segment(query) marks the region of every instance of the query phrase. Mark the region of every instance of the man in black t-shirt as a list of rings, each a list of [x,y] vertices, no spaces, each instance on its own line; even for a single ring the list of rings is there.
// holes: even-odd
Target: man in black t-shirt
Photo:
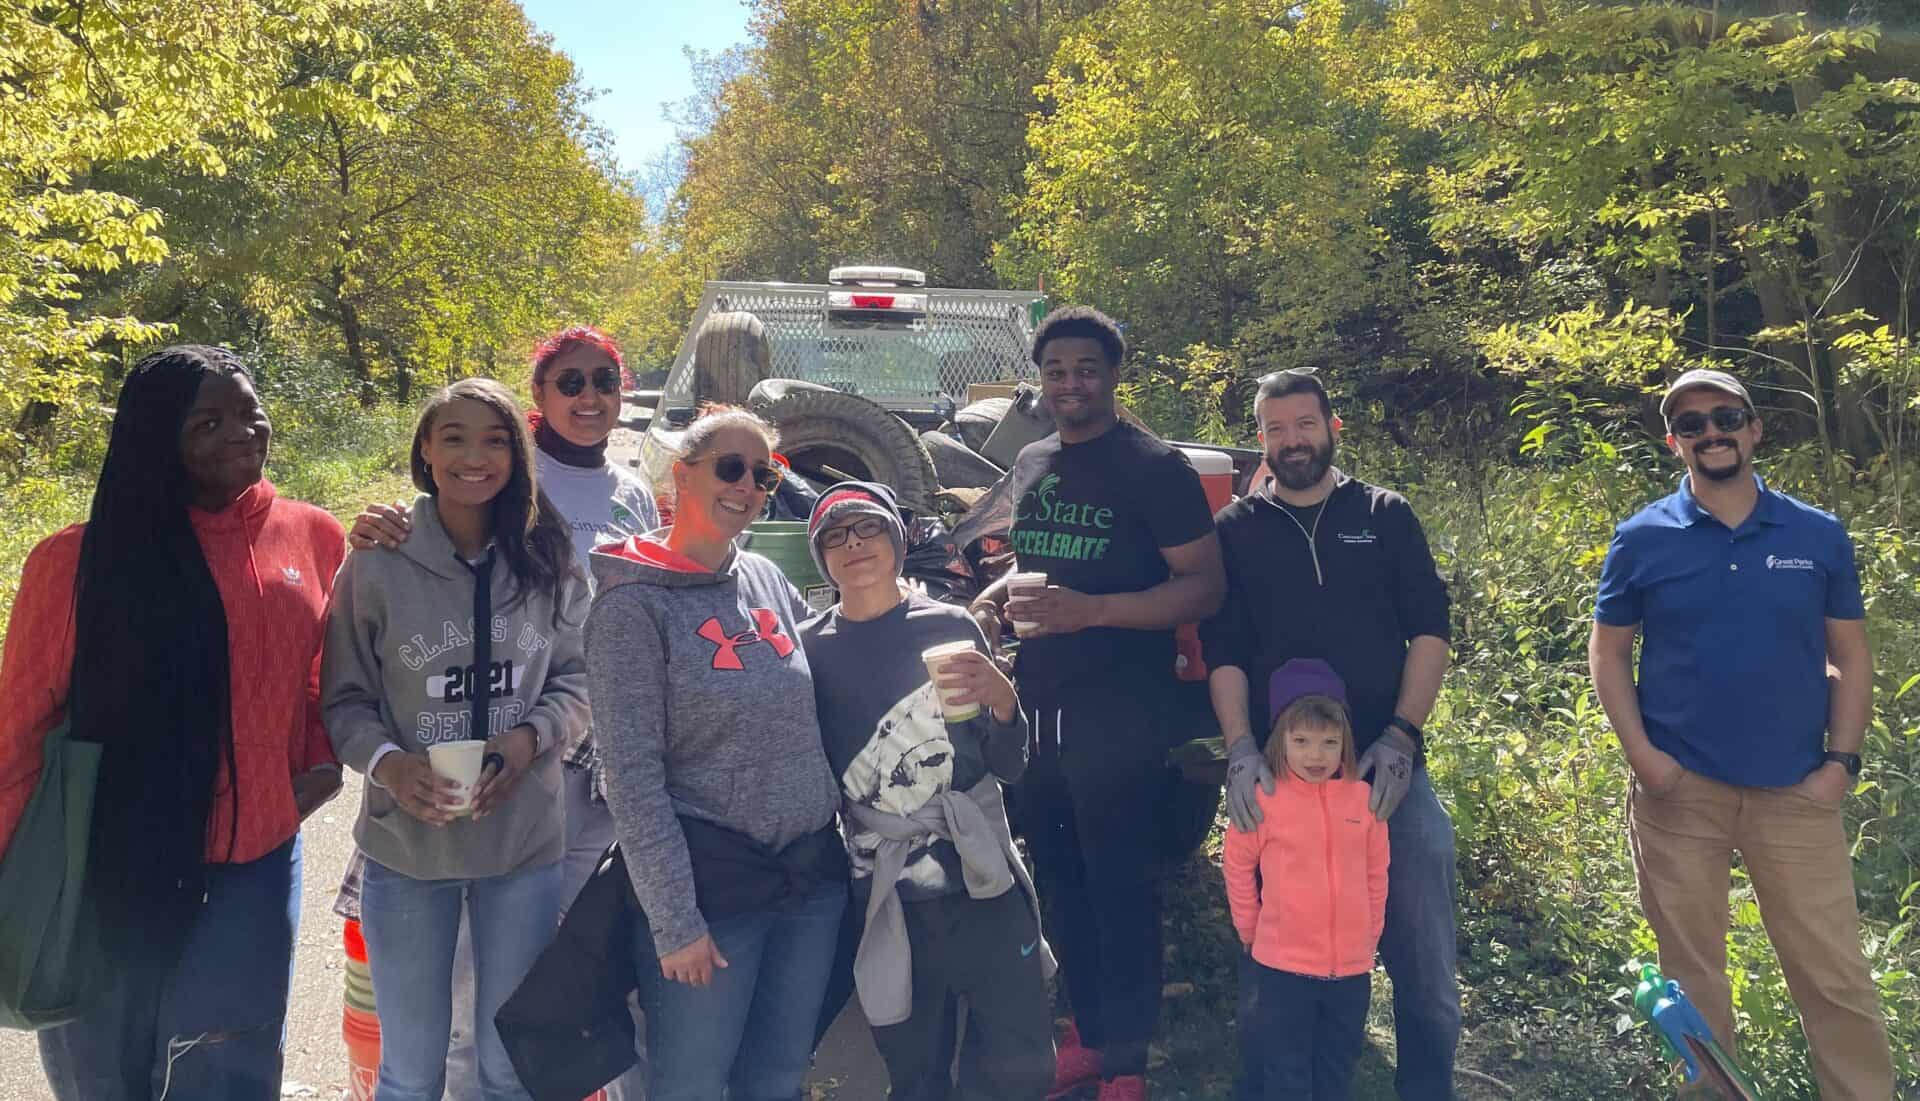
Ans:
[[[1348,687],[1360,778],[1371,780],[1374,815],[1389,824],[1389,890],[1380,954],[1393,983],[1397,1044],[1396,1089],[1402,1099],[1451,1099],[1454,1055],[1460,1028],[1453,899],[1455,854],[1452,825],[1426,777],[1422,725],[1434,704],[1449,657],[1449,601],[1420,524],[1403,496],[1353,479],[1332,465],[1340,424],[1320,381],[1310,372],[1284,371],[1262,378],[1253,406],[1271,478],[1261,488],[1221,510],[1215,519],[1230,590],[1221,610],[1202,630],[1212,700],[1229,749],[1228,808],[1236,829],[1252,830],[1261,817],[1254,790],[1274,786],[1259,751],[1269,731],[1251,724],[1248,716],[1269,714],[1265,692],[1272,672],[1290,659],[1314,658],[1326,661]],[[1259,1050],[1259,1038],[1251,1035],[1253,986],[1243,972],[1240,1021],[1243,1058],[1240,1098],[1261,1097]]]
[[[1217,609],[1224,584],[1217,543],[1199,477],[1179,452],[1118,418],[1114,395],[1125,344],[1114,322],[1091,308],[1063,308],[1047,316],[1035,334],[1032,357],[1041,370],[1042,401],[1055,420],[1056,433],[1023,449],[1010,472],[1015,503],[1012,538],[1020,571],[1047,574],[1045,595],[1016,602],[1017,618],[1026,626],[1015,675],[1034,739],[1032,760],[1015,796],[1076,1019],[1058,1054],[1055,1092],[1100,1080],[1100,1101],[1144,1099],[1147,1047],[1157,1025],[1161,992],[1159,811],[1171,794],[1165,755],[1173,740],[1175,625],[1202,619]],[[976,599],[974,609],[996,636],[1006,597],[1005,578]]]

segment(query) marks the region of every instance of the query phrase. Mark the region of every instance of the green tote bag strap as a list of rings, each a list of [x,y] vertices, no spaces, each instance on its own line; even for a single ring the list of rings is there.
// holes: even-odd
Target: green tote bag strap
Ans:
[[[0,860],[0,1028],[41,1029],[71,1020],[79,1015],[105,978],[106,969],[85,888],[95,790],[101,754],[99,743],[71,740],[65,719],[44,737],[42,767],[26,808]]]

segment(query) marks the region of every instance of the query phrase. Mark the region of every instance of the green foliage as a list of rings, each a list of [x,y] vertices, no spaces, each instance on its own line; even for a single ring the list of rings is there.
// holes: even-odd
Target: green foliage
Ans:
[[[102,359],[94,350],[104,342],[149,343],[170,331],[166,324],[128,312],[100,312],[82,301],[86,275],[154,263],[167,255],[163,210],[127,193],[97,186],[94,174],[114,165],[157,164],[207,177],[227,172],[233,146],[265,140],[288,113],[323,108],[357,119],[374,119],[390,73],[377,67],[357,67],[334,80],[300,71],[296,59],[318,48],[354,55],[366,41],[349,19],[370,7],[364,0],[300,0],[278,4],[233,0],[188,5],[151,0],[92,5],[71,0],[27,0],[0,6],[0,228],[0,385],[0,414],[17,414],[29,400],[70,405],[90,378],[74,368]]]
[[[13,231],[0,236],[0,414],[19,427],[0,458],[44,457],[63,430],[97,431],[97,418],[78,417],[138,350],[166,338],[209,340],[307,364],[341,363],[352,371],[358,398],[369,406],[382,382],[404,403],[416,373],[447,379],[518,356],[544,330],[600,315],[643,218],[633,187],[615,172],[573,67],[509,0],[306,0],[274,6],[239,0],[199,5],[140,1],[108,5],[39,0],[0,9],[0,223]]]
[[[509,0],[410,0],[378,5],[355,20],[365,42],[360,50],[314,50],[303,60],[309,69],[342,80],[378,64],[401,71],[378,117],[357,116],[325,106],[288,120],[271,140],[236,154],[234,170],[220,182],[144,174],[137,183],[172,196],[175,260],[130,290],[139,302],[168,303],[187,328],[232,340],[236,323],[267,326],[281,344],[351,369],[361,401],[370,405],[381,383],[405,403],[416,375],[432,383],[459,376],[504,349],[524,349],[545,330],[598,315],[601,282],[623,259],[641,215],[638,199],[610,170],[604,136],[591,125],[574,68]]]
[[[997,262],[1008,276],[1043,274],[1067,299],[1095,301],[1122,317],[1142,319],[1136,344],[1151,355],[1199,344],[1252,352],[1275,368],[1351,357],[1335,326],[1365,312],[1396,278],[1396,253],[1377,219],[1401,179],[1373,112],[1347,94],[1344,4],[1294,5],[1251,0],[1121,0],[1103,7],[1063,40],[1041,91],[1052,107],[1028,131],[1033,157],[1018,208],[1020,227],[1002,246]]]
[[[1912,270],[1912,243],[1920,206],[1915,170],[1920,163],[1920,95],[1906,34],[1891,39],[1900,62],[1883,61],[1881,28],[1821,21],[1804,14],[1761,14],[1669,3],[1606,5],[1564,0],[1417,0],[1395,8],[1381,40],[1381,98],[1392,119],[1433,135],[1448,151],[1425,170],[1432,240],[1447,253],[1526,266],[1572,257],[1605,279],[1605,292],[1569,314],[1531,304],[1480,345],[1505,367],[1533,329],[1549,343],[1564,343],[1568,326],[1591,329],[1589,377],[1624,383],[1681,365],[1678,349],[1666,342],[1609,356],[1608,341],[1658,321],[1694,353],[1743,361],[1760,381],[1779,380],[1791,409],[1809,419],[1831,463],[1840,449],[1861,455],[1878,450],[1864,378],[1844,334],[1907,315],[1911,280],[1884,277],[1886,268]]]
[[[1067,22],[1094,5],[1081,0],[1056,0],[1010,5],[994,0],[959,0],[936,5],[892,0],[761,0],[753,5],[753,45],[704,66],[705,86],[689,108],[705,126],[685,140],[685,170],[669,213],[707,277],[819,281],[833,265],[851,262],[897,262],[924,269],[938,285],[985,285],[991,242],[1011,229],[1007,201],[1019,190],[1028,115],[1041,106],[1034,93]]]
[[[320,506],[346,521],[372,501],[411,501],[417,491],[411,484],[408,463],[416,410],[410,407],[384,403],[370,410],[359,406],[348,377],[317,372],[312,376],[262,384],[262,399],[273,420],[274,436],[268,474],[281,494]]]

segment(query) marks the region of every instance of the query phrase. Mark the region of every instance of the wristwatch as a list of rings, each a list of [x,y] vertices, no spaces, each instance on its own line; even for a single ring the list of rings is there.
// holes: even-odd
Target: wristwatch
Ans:
[[[1823,762],[1837,762],[1844,766],[1851,777],[1858,777],[1862,770],[1863,764],[1861,754],[1835,751],[1828,751],[1823,754]]]
[[[1391,717],[1386,724],[1387,728],[1398,730],[1409,738],[1415,747],[1415,760],[1425,763],[1426,741],[1424,731],[1418,725],[1397,714]]]

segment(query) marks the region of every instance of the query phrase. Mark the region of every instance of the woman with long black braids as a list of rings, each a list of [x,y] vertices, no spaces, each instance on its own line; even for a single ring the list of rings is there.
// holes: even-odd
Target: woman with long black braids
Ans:
[[[142,358],[123,384],[88,522],[56,533],[34,549],[24,568],[0,670],[0,844],[9,840],[38,774],[41,737],[66,716],[74,738],[102,743],[87,884],[101,921],[113,983],[78,1020],[39,1033],[43,1065],[59,1101],[141,1101],[161,1097],[271,1099],[279,1097],[282,1033],[299,896],[299,823],[340,789],[340,775],[318,714],[317,668],[332,580],[345,552],[342,528],[321,509],[281,498],[262,476],[271,430],[244,363],[225,348],[178,344]]]

